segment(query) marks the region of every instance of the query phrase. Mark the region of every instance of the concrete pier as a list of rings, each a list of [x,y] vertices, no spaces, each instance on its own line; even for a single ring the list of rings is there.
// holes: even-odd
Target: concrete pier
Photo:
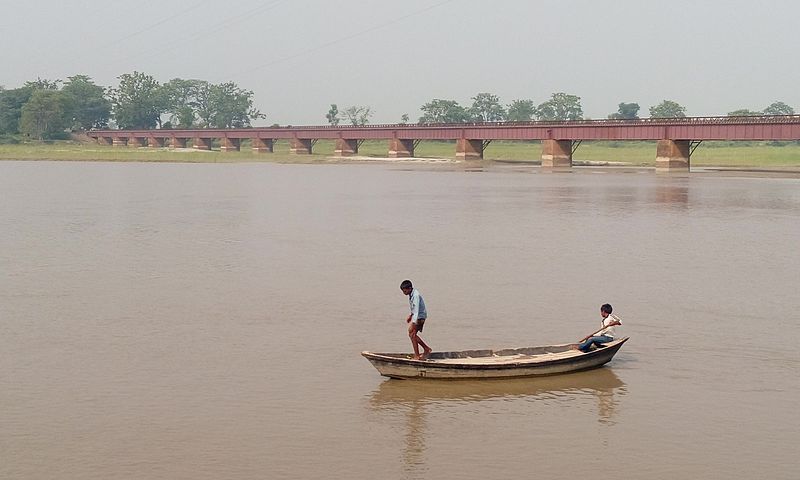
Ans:
[[[272,139],[260,138],[251,138],[251,145],[253,152],[258,153],[273,153],[274,149],[274,143]]]
[[[572,168],[572,140],[558,140],[546,139],[542,141],[541,166],[547,168]]]
[[[338,156],[350,156],[358,154],[358,140],[354,139],[346,139],[338,138],[336,140],[334,153]]]
[[[290,141],[290,153],[295,154],[311,154],[313,145],[312,144],[312,139],[308,139],[292,138]]]
[[[671,140],[663,139],[657,141],[656,166],[656,173],[688,172],[690,168],[690,140]]]
[[[211,150],[211,146],[212,138],[193,137],[193,149],[198,150]]]
[[[389,141],[389,147],[388,156],[392,158],[399,158],[414,157],[414,139],[403,139],[391,138]]]
[[[144,140],[146,140],[142,137],[130,136],[127,140],[127,146],[132,148],[136,148],[143,147],[144,145]]]
[[[483,159],[483,140],[478,140],[461,138],[457,139],[456,148],[456,158],[468,160]]]
[[[230,138],[224,137],[220,139],[220,150],[223,152],[240,151],[240,143],[241,145],[240,139],[236,138]]]

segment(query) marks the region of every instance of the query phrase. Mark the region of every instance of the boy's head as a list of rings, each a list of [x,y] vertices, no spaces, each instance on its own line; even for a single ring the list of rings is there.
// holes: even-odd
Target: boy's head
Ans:
[[[612,313],[613,309],[611,305],[609,304],[604,304],[600,307],[601,313],[607,314],[603,316],[605,316],[609,315]]]
[[[401,282],[400,287],[401,291],[403,291],[403,293],[407,295],[413,290],[413,286],[411,281],[409,280],[405,280]]]

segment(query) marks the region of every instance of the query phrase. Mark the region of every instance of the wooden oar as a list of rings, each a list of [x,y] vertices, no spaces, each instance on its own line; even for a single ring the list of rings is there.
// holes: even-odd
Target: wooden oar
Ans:
[[[589,338],[604,330],[609,327],[604,326],[600,329],[589,335],[583,338],[579,343],[581,343],[585,341]],[[622,322],[621,320],[618,316],[611,314],[609,314],[609,316],[616,320],[621,326]]]

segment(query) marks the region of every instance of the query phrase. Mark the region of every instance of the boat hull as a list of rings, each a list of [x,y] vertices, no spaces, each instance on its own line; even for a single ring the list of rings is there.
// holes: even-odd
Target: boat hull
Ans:
[[[396,354],[379,354],[368,352],[361,352],[378,371],[383,376],[401,379],[481,379],[526,377],[555,375],[596,368],[600,367],[611,360],[628,338],[626,337],[610,343],[603,347],[586,353],[576,351],[568,353],[569,345],[546,347],[530,347],[538,349],[557,348],[562,355],[551,355],[558,358],[549,358],[545,355],[534,355],[527,358],[511,357],[506,361],[501,357],[489,356],[484,357],[496,361],[482,363],[481,358],[459,361],[459,359],[425,360],[415,360]],[[463,352],[447,352],[442,356],[446,356]]]

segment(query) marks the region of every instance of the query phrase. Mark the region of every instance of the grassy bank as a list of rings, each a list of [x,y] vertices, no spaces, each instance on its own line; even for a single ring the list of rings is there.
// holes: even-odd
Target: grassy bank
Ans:
[[[213,163],[218,162],[261,162],[312,163],[329,161],[334,152],[334,142],[321,140],[314,145],[312,155],[290,155],[288,141],[277,141],[272,154],[252,154],[249,142],[243,142],[241,152],[206,151],[114,147],[65,141],[45,144],[36,143],[0,145],[0,160],[57,160],[102,161],[179,162]],[[749,142],[743,145],[730,142],[705,142],[697,148],[692,157],[692,166],[769,167],[800,167],[800,144],[796,142],[783,144],[779,146],[765,142]],[[575,152],[574,159],[576,163],[585,161],[602,162],[620,162],[631,165],[653,166],[655,159],[655,142],[583,142]],[[497,141],[490,144],[485,151],[485,159],[513,162],[539,161],[540,147],[539,142],[503,142]],[[414,152],[417,157],[446,158],[455,158],[455,146],[453,142],[426,141],[419,144]],[[366,141],[359,148],[359,156],[374,157],[387,157],[387,141]]]

